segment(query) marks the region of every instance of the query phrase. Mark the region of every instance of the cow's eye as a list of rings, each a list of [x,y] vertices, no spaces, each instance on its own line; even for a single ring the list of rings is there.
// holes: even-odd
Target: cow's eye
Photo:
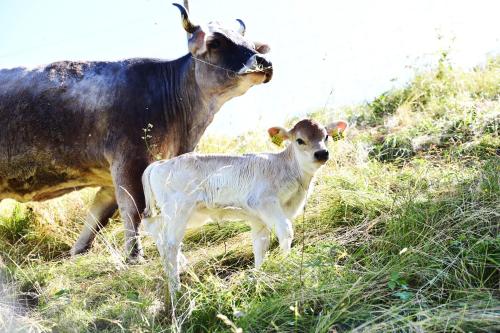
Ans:
[[[219,48],[221,44],[220,41],[216,40],[211,40],[213,41],[210,41],[208,45],[210,49],[215,49]]]
[[[327,134],[324,140],[326,143],[328,141],[328,137],[329,137]]]
[[[296,138],[296,142],[300,145],[304,145],[305,143],[302,139],[298,138],[297,140]]]

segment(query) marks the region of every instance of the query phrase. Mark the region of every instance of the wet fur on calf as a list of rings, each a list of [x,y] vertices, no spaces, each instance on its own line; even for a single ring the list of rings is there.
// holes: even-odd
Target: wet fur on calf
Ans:
[[[255,264],[258,269],[262,263],[269,246],[270,232],[275,231],[282,251],[289,253],[293,236],[292,220],[302,209],[313,178],[318,169],[328,160],[328,151],[326,147],[327,133],[332,134],[336,131],[344,131],[348,123],[340,121],[327,128],[309,119],[298,122],[290,131],[280,127],[269,128],[269,136],[289,141],[288,147],[278,153],[267,153],[238,155],[218,155],[186,154],[172,159],[155,162],[147,167],[142,178],[146,202],[146,208],[143,215],[143,223],[145,231],[154,238],[173,289],[179,289],[179,274],[180,246],[186,229],[198,227],[210,221],[246,220],[251,224]]]

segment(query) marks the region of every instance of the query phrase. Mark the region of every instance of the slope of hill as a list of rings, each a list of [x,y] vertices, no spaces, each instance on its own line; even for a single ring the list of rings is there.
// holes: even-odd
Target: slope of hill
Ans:
[[[500,236],[500,60],[491,58],[486,65],[467,71],[451,68],[444,57],[433,71],[418,74],[406,87],[384,93],[369,104],[339,110],[319,111],[309,116],[325,123],[339,113],[353,124],[345,140],[330,143],[332,158],[320,172],[304,213],[294,223],[296,235],[291,256],[281,257],[274,237],[271,252],[262,270],[253,270],[249,228],[242,222],[210,225],[188,233],[183,248],[192,265],[182,277],[183,284],[173,320],[165,279],[156,250],[151,240],[145,239],[146,263],[127,267],[121,260],[123,238],[120,223],[115,223],[99,237],[94,248],[89,254],[72,259],[64,255],[76,238],[85,209],[96,190],[87,190],[42,204],[21,205],[4,201],[0,207],[0,278],[8,282],[9,288],[0,289],[0,331],[12,328],[12,317],[21,330],[67,332],[164,332],[181,327],[185,332],[218,331],[276,332],[461,332],[466,331],[491,332],[500,330]],[[197,149],[206,152],[239,152],[274,150],[262,128],[235,138],[206,136]]]

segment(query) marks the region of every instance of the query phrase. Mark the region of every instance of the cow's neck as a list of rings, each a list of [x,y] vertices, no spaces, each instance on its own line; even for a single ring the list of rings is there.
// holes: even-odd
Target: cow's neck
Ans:
[[[210,108],[209,101],[196,82],[194,70],[194,64],[190,54],[188,54],[178,59],[164,63],[161,72],[161,77],[164,87],[163,91],[162,104],[164,124],[167,135],[163,137],[160,149],[164,152],[168,152],[168,156],[163,157],[171,157],[192,151],[198,142],[205,130],[211,122],[216,111]]]
[[[171,137],[177,142],[176,148],[172,149],[172,140],[167,139],[166,143],[172,156],[181,154],[192,151],[195,147],[203,134],[212,121],[215,115],[226,101],[243,93],[239,91],[215,92],[212,90],[203,89],[196,81],[195,74],[195,64],[190,54],[188,54],[178,59],[167,63],[163,71],[163,77],[166,87],[166,96],[163,109],[167,131],[172,133]]]

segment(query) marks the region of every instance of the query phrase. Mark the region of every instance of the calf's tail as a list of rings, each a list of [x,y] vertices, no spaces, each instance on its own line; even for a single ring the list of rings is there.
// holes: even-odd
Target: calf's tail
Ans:
[[[150,175],[153,168],[155,164],[150,164],[145,170],[142,176],[142,181],[145,199],[145,207],[142,218],[146,218],[151,217],[155,212],[156,203],[156,199],[153,191],[151,186]]]

